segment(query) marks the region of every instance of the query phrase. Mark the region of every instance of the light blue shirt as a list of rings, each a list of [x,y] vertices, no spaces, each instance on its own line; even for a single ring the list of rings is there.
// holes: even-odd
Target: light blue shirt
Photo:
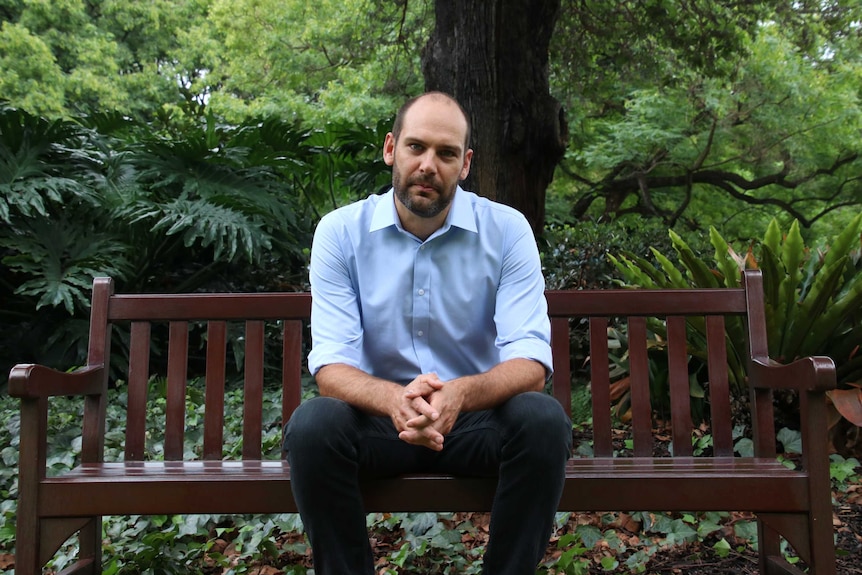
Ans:
[[[312,348],[307,362],[313,375],[326,364],[341,363],[356,367],[372,375],[406,385],[421,373],[435,372],[442,381],[486,371],[503,361],[519,357],[538,361],[551,372],[550,330],[539,255],[531,229],[523,214],[458,187],[444,225],[424,242],[403,229],[396,211],[393,190],[338,209],[321,218],[315,233],[310,262]]]

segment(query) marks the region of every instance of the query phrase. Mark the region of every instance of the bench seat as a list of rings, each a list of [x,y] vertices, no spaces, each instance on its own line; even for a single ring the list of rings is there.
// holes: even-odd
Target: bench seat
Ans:
[[[288,513],[297,511],[290,489],[290,471],[286,461],[195,461],[106,463],[81,465],[61,476],[44,479],[41,489],[42,514],[58,517],[72,517],[90,514],[105,515]],[[806,510],[809,506],[805,472],[788,469],[775,459],[739,458],[678,458],[572,459],[567,466],[567,479],[559,509],[563,511],[602,511],[638,509],[643,506],[644,493],[648,491],[651,510],[678,511],[708,510],[715,511],[749,510],[755,512],[785,512]],[[459,478],[443,475],[412,475],[365,482],[368,511],[489,511],[496,479],[491,478]],[[686,498],[679,498],[679,490],[687,490]],[[421,501],[416,501],[416,492],[425,494]]]

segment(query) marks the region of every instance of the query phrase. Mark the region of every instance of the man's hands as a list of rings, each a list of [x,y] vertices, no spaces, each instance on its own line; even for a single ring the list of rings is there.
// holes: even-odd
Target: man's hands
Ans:
[[[542,390],[547,372],[541,364],[533,360],[516,358],[502,362],[485,373],[460,377],[443,382],[433,373],[419,375],[406,386],[371,375],[355,367],[337,363],[323,366],[316,375],[321,395],[338,398],[372,415],[390,417],[403,441],[438,451],[442,449],[445,435],[450,432],[459,414],[463,411],[491,409],[519,393]]]
[[[407,443],[424,446],[435,451],[442,450],[445,436],[452,428],[461,410],[464,398],[459,386],[454,382],[442,382],[435,373],[420,375],[403,389],[392,418],[401,439]]]

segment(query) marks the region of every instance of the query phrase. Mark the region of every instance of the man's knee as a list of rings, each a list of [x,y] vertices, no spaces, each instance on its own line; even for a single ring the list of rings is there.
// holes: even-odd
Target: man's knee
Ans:
[[[549,395],[538,392],[530,392],[517,395],[512,398],[504,405],[502,410],[508,426],[525,435],[528,441],[540,441],[545,446],[557,445],[567,450],[571,450],[572,434],[571,421],[558,401]]]
[[[300,404],[285,426],[283,448],[285,452],[301,453],[306,452],[314,453],[333,445],[351,436],[350,429],[354,428],[356,417],[356,413],[353,407],[341,400],[328,397],[315,397]]]

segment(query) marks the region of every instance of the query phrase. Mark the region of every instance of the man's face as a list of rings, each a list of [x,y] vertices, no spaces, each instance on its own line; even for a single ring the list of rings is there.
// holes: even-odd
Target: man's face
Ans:
[[[466,177],[469,172],[472,150],[465,150],[467,128],[466,119],[455,104],[443,99],[427,97],[415,102],[405,115],[402,130],[396,142],[392,134],[388,134],[384,146],[384,161],[393,167],[393,185],[397,200],[413,214],[422,218],[433,218],[446,212],[454,196],[458,182]]]

